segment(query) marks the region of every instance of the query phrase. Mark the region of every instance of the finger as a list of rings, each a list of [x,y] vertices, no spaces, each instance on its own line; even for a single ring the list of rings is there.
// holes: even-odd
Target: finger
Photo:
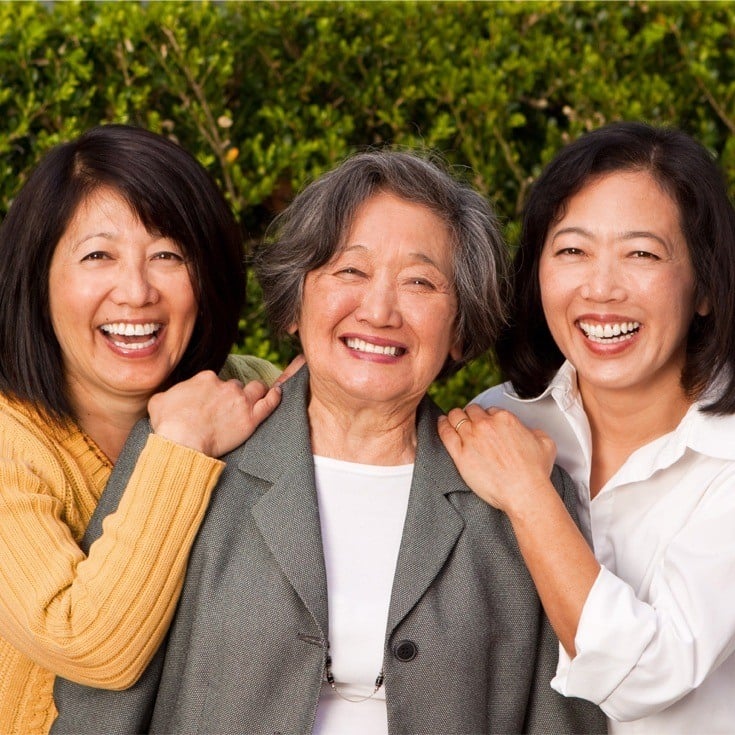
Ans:
[[[271,389],[260,399],[253,404],[251,414],[253,425],[250,432],[255,430],[260,423],[272,413],[279,404],[281,399],[282,393],[280,389]]]
[[[219,377],[216,372],[210,369],[206,369],[201,371],[197,373],[191,378],[188,380],[197,379],[211,381],[215,379],[219,380]]]
[[[534,429],[532,432],[546,454],[554,461],[556,457],[557,451],[556,443],[554,441],[550,436],[540,429]]]
[[[470,420],[477,421],[481,420],[488,415],[488,410],[484,409],[480,406],[476,404],[471,404],[466,407],[465,411]]]
[[[265,384],[258,380],[249,381],[241,390],[250,404],[254,404],[265,396],[269,390]]]
[[[305,364],[305,358],[302,354],[298,354],[288,365],[274,383],[274,386],[279,386],[286,382],[291,377]]]
[[[448,416],[439,418],[438,431],[440,438],[452,460],[457,464],[461,457],[464,450],[463,438],[461,432],[462,426],[458,432],[455,428]]]
[[[451,457],[454,458],[455,454],[460,450],[462,441],[460,436],[455,430],[448,416],[441,416],[438,420],[437,427],[440,438]]]
[[[456,408],[449,411],[447,418],[452,428],[456,428],[459,423],[468,419],[467,414],[464,409]]]

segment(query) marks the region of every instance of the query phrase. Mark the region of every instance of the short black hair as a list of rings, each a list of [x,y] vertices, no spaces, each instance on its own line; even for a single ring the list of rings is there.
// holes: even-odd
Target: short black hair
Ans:
[[[721,171],[714,157],[695,139],[675,128],[653,126],[640,122],[617,122],[591,131],[562,149],[541,174],[533,186],[524,213],[520,242],[514,263],[510,322],[497,343],[497,356],[504,377],[511,381],[520,396],[530,398],[542,393],[564,360],[548,329],[542,308],[539,279],[539,260],[550,227],[562,217],[567,202],[587,184],[604,175],[621,171],[646,171],[678,206],[681,228],[687,244],[695,276],[695,301],[707,300],[711,311],[705,316],[695,315],[688,333],[686,361],[682,373],[682,386],[689,396],[697,397],[718,378],[724,378],[719,394],[705,409],[715,413],[735,413],[735,212]]]
[[[75,418],[68,396],[60,347],[53,330],[49,306],[49,269],[56,246],[80,205],[100,187],[110,188],[125,200],[146,228],[178,243],[187,258],[199,310],[194,330],[183,357],[167,381],[169,385],[205,369],[219,370],[237,336],[238,324],[245,294],[244,258],[241,230],[218,186],[196,159],[172,141],[145,129],[124,125],[104,125],[90,129],[75,140],[57,146],[44,156],[12,203],[0,230],[0,391],[17,400],[28,402],[53,419]]]
[[[449,234],[454,283],[458,304],[456,327],[462,357],[458,362],[449,358],[441,373],[446,376],[492,347],[505,318],[509,264],[507,250],[498,221],[488,201],[470,186],[451,173],[435,153],[428,151],[409,151],[386,148],[356,153],[308,185],[276,219],[269,230],[274,242],[261,248],[256,257],[256,271],[262,288],[266,312],[275,332],[282,336],[299,318],[306,275],[330,261],[340,249],[360,206],[374,195],[386,192],[406,201],[424,206],[445,223]]]

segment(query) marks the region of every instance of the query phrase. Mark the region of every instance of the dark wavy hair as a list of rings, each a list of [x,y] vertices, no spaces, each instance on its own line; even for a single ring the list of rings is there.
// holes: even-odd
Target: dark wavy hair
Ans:
[[[524,213],[520,244],[514,263],[510,322],[499,339],[496,350],[503,376],[512,382],[519,395],[528,398],[540,395],[564,360],[549,331],[542,309],[539,279],[539,260],[549,228],[563,216],[566,203],[587,184],[600,176],[621,171],[644,171],[649,173],[678,206],[681,227],[687,244],[695,275],[696,301],[707,300],[712,310],[705,316],[695,315],[688,331],[686,361],[682,373],[682,385],[687,394],[697,398],[716,378],[722,377],[725,382],[720,393],[705,409],[711,412],[727,414],[735,412],[735,213],[720,169],[712,155],[693,138],[676,129],[655,127],[639,122],[620,122],[607,125],[584,135],[564,148],[544,170],[533,186]]]
[[[406,201],[425,206],[446,224],[450,237],[454,282],[458,303],[456,328],[463,357],[458,362],[449,358],[441,373],[446,376],[490,348],[505,320],[509,263],[505,244],[495,215],[489,203],[471,187],[457,179],[438,161],[418,152],[384,149],[357,153],[307,186],[275,220],[270,230],[273,241],[259,250],[254,264],[262,288],[266,312],[275,332],[282,336],[298,319],[302,303],[304,279],[309,272],[329,262],[339,250],[361,204],[379,192],[388,192]]]
[[[204,369],[219,370],[236,336],[245,290],[242,234],[231,210],[213,179],[192,156],[168,139],[143,129],[124,125],[108,125],[92,128],[75,140],[57,146],[47,153],[16,197],[0,229],[0,390],[13,399],[31,403],[51,419],[75,418],[68,396],[60,346],[53,331],[49,306],[49,268],[55,248],[81,203],[100,187],[109,187],[122,196],[147,229],[178,243],[187,259],[199,310],[191,340],[167,384],[187,378]]]

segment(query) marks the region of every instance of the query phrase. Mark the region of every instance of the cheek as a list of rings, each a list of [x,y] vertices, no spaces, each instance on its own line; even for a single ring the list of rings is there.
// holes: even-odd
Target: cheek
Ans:
[[[186,318],[189,328],[193,330],[199,313],[199,304],[192,291],[191,297],[188,301],[185,310]]]
[[[184,329],[193,330],[199,313],[199,301],[191,281],[189,278],[183,278],[179,280],[172,280],[165,285],[166,290],[170,297],[169,302],[172,308],[179,317],[182,325]]]
[[[541,307],[547,322],[550,326],[562,315],[565,300],[563,284],[559,282],[559,280],[554,273],[542,268],[539,272],[539,288]]]
[[[548,267],[546,259],[542,257],[538,265],[537,278],[538,289],[541,297],[542,305],[546,302],[548,295],[553,292],[551,285],[554,278],[553,270]]]
[[[57,265],[52,261],[49,275],[48,288],[48,300],[51,320],[54,327],[59,320],[63,319],[69,308],[68,300],[68,295],[73,291],[77,300],[81,300],[84,295],[79,293],[78,289],[78,285],[68,278],[64,278],[64,273],[62,273]],[[64,287],[64,280],[67,280],[67,288]]]
[[[345,306],[344,294],[338,290],[337,291],[306,286],[299,314],[298,321],[291,326],[288,333],[293,334],[298,333],[299,340],[305,354],[319,343],[327,339],[332,330],[341,320],[348,311]]]
[[[538,289],[541,306],[549,326],[555,321],[566,321],[568,310],[578,297],[581,289],[588,280],[589,275],[585,266],[581,264],[574,265],[568,264],[561,265],[557,261],[541,257],[538,270]]]
[[[682,290],[679,301],[680,321],[680,333],[683,340],[686,341],[692,322],[697,314],[702,312],[699,311],[700,305],[696,303],[695,298],[694,286],[692,284],[691,288]],[[666,309],[666,301],[671,302],[665,298],[663,308]],[[676,293],[673,289],[667,293]]]
[[[414,304],[407,304],[402,307],[402,313],[412,315],[411,326],[413,331],[425,344],[432,345],[436,352],[437,361],[442,365],[448,356],[455,360],[461,360],[462,352],[457,333],[457,321],[458,315],[456,303],[440,306],[436,305],[428,307],[422,300]]]
[[[359,290],[342,286],[330,289],[321,287],[311,289],[305,293],[301,310],[300,323],[308,319],[313,329],[314,325],[326,326],[332,326],[351,314],[358,308],[361,302],[361,295]]]
[[[690,273],[674,271],[663,278],[642,279],[638,281],[638,292],[647,303],[654,305],[661,314],[668,315],[672,319],[677,316],[688,325],[696,311],[694,280]]]
[[[89,298],[84,292],[80,292],[70,287],[69,291],[59,290],[51,290],[49,294],[49,303],[51,322],[53,328],[58,338],[64,334],[89,320],[89,310],[85,308]]]

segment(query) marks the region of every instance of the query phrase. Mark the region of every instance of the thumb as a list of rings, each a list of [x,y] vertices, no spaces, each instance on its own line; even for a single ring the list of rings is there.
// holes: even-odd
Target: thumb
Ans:
[[[461,447],[461,438],[452,426],[447,416],[443,415],[439,417],[437,427],[439,436],[450,456],[454,457]]]
[[[286,382],[291,377],[305,364],[305,359],[303,355],[299,354],[288,365],[274,383],[274,386],[279,386]]]

